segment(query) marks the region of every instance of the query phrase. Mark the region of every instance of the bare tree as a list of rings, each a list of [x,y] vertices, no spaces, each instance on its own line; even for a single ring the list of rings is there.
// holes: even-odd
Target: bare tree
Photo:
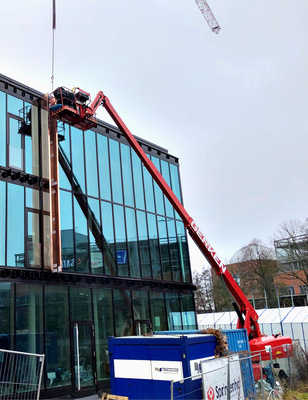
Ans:
[[[197,288],[197,290],[195,293],[195,300],[197,314],[198,313],[213,312],[213,287],[211,274],[209,270],[204,267],[201,272],[193,271],[193,281]]]
[[[291,220],[283,222],[274,237],[274,243],[278,262],[280,267],[280,271],[285,273],[285,275],[291,278],[296,279],[307,288],[308,284],[308,217],[303,222],[299,220]]]

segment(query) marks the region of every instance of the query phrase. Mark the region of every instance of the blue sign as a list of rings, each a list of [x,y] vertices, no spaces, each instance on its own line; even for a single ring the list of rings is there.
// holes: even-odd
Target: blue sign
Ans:
[[[120,264],[127,264],[127,250],[117,250],[117,263]]]

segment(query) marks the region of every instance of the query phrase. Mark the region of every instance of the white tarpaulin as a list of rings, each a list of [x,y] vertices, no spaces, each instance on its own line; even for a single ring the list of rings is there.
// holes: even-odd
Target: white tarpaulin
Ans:
[[[201,365],[203,377],[203,389],[206,400],[227,400],[228,388],[230,391],[230,399],[239,400],[244,400],[244,396],[241,373],[240,363],[238,355],[230,356],[230,371],[229,386],[228,383],[228,358],[220,358],[202,362]]]

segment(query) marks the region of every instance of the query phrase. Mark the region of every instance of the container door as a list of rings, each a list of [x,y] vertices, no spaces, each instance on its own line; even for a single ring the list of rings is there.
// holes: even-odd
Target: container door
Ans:
[[[95,359],[94,340],[94,326],[92,322],[73,322],[73,333],[74,355],[74,372],[75,390],[78,391],[91,387],[93,387],[96,383]]]

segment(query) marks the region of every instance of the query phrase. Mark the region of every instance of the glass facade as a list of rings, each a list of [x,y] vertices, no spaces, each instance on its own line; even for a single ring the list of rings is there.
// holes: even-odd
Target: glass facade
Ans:
[[[46,362],[43,383],[44,390],[69,387],[74,394],[79,380],[81,388],[88,388],[106,382],[109,377],[108,337],[145,333],[149,323],[154,330],[193,329],[196,325],[187,240],[184,225],[163,193],[132,149],[116,130],[109,131],[102,122],[97,129],[85,132],[65,124],[59,139],[59,146],[63,157],[59,159],[60,215],[62,272],[51,274],[52,259],[51,242],[52,236],[51,201],[52,183],[46,184],[40,179],[49,177],[48,148],[48,120],[41,107],[40,96],[0,86],[0,205],[0,273],[11,280],[0,282],[1,348],[46,354]],[[177,160],[152,147],[149,157],[182,202],[179,172]]]

